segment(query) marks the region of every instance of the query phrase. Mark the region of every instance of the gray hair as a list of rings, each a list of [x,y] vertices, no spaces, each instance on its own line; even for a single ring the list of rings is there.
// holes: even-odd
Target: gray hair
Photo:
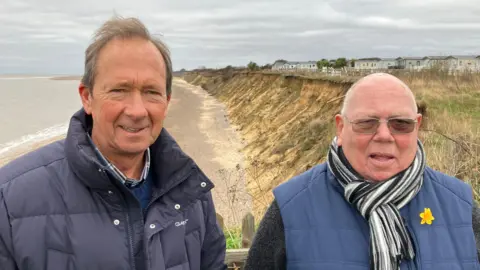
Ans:
[[[164,60],[166,67],[166,90],[167,96],[170,96],[172,91],[172,62],[170,56],[170,52],[167,46],[159,39],[151,35],[146,27],[139,19],[133,18],[123,18],[117,15],[104,23],[95,33],[92,43],[88,47],[85,52],[85,70],[82,79],[83,84],[92,91],[95,79],[97,62],[99,54],[103,47],[105,47],[109,41],[116,39],[142,38],[153,43],[161,54]]]

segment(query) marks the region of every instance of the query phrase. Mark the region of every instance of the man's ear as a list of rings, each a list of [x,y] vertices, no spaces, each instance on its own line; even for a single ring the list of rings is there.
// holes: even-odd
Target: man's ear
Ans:
[[[82,83],[81,82],[78,88],[79,93],[85,112],[89,115],[91,115],[92,109],[91,100],[92,102],[93,97],[91,91],[93,89],[91,89],[87,87]]]
[[[417,119],[416,117],[417,121],[417,132],[420,128],[422,123],[423,118],[422,114],[417,114]]]
[[[164,117],[168,117],[167,116],[169,113],[169,106],[171,99],[171,95],[172,94],[166,96],[166,107]]]
[[[342,144],[342,140],[344,124],[344,120],[342,116],[343,115],[338,114],[335,116],[336,132],[337,142],[338,146],[341,146]]]

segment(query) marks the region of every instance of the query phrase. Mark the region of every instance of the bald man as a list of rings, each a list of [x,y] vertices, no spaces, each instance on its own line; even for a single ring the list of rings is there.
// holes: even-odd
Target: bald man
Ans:
[[[254,270],[284,269],[353,270],[370,269],[381,270],[414,269],[480,269],[477,249],[480,213],[473,199],[471,187],[458,179],[434,170],[426,165],[426,159],[422,143],[417,137],[423,116],[418,113],[414,95],[407,85],[397,78],[388,74],[378,73],[364,77],[352,86],[345,97],[341,113],[335,116],[336,133],[328,153],[328,160],[289,180],[274,189],[274,199],[261,222],[249,253],[245,269]]]

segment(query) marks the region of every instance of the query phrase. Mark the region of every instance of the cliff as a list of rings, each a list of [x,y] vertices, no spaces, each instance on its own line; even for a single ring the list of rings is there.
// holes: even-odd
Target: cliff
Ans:
[[[344,95],[348,89],[357,78],[325,77],[313,78],[305,76],[262,72],[240,72],[230,70],[187,72],[183,78],[189,83],[200,86],[225,104],[229,111],[229,120],[237,126],[245,142],[244,152],[247,163],[247,187],[254,200],[254,214],[257,219],[261,217],[273,198],[271,190],[279,184],[317,164],[325,161],[329,145],[335,135],[334,116],[339,112]],[[423,74],[422,77],[408,77],[402,78],[412,89],[417,97],[420,111],[424,116],[421,138],[424,142],[430,166],[471,182],[480,180],[478,153],[480,149],[480,94],[477,89],[480,80],[469,81],[467,86],[465,80],[448,82]]]

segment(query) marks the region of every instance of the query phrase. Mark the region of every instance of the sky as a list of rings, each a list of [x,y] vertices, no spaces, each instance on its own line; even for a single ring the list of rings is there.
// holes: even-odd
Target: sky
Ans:
[[[171,50],[174,70],[192,69],[200,67],[219,68],[229,65],[244,66],[253,61],[260,65],[271,63],[278,59],[293,61],[316,61],[321,59],[408,56],[480,54],[480,7],[477,0],[298,0],[234,0],[118,0],[84,0],[80,1],[66,0],[0,0],[0,74],[63,74],[82,75],[84,68],[84,52],[91,41],[94,31],[115,14],[139,18],[153,34],[162,38]]]

